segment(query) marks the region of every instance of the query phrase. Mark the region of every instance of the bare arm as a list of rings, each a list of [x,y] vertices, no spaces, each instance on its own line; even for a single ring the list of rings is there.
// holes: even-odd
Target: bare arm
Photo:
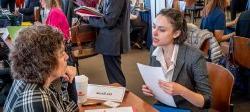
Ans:
[[[209,108],[211,100],[211,90],[208,79],[207,69],[206,65],[206,61],[202,54],[197,54],[197,56],[193,56],[198,58],[193,58],[190,65],[192,66],[188,67],[189,70],[188,70],[190,74],[193,74],[193,82],[196,84],[192,86],[196,89],[194,91],[190,90],[186,87],[180,84],[175,82],[171,82],[159,81],[159,84],[162,89],[167,93],[173,95],[179,95],[194,105],[198,107],[207,108]]]
[[[175,82],[166,82],[161,80],[160,82],[159,80],[159,84],[160,86],[163,90],[164,91],[169,94],[174,95],[179,95],[181,96],[188,101],[194,105],[198,107],[203,107],[204,103],[204,99],[202,95],[198,93],[194,92],[179,84]]]
[[[217,41],[219,42],[228,40],[229,38],[235,35],[235,32],[229,33],[231,34],[224,35],[224,30],[215,30],[214,33],[214,35]]]
[[[198,107],[203,107],[204,105],[204,101],[205,103],[204,98],[201,94],[200,94],[192,91],[186,88],[185,87],[180,95],[194,105]]]
[[[239,17],[236,18],[236,19],[227,23],[226,22],[226,27],[231,27],[235,25],[236,25],[237,22]]]

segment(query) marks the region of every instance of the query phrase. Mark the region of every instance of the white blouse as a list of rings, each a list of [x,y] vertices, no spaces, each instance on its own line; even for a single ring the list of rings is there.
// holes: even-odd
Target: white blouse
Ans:
[[[173,53],[170,61],[171,63],[169,67],[167,67],[165,59],[163,53],[163,49],[160,47],[158,47],[153,51],[152,56],[156,56],[156,60],[160,62],[163,72],[165,75],[166,80],[167,82],[171,82],[172,80],[173,75],[175,66],[176,64],[177,54],[178,56],[179,45],[175,44],[174,47]]]

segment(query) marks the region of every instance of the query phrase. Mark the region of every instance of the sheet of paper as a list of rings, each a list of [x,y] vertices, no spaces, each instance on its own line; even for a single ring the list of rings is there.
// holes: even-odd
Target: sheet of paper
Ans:
[[[186,2],[184,1],[179,1],[179,7],[181,12],[184,12],[186,7]]]
[[[0,34],[6,32],[7,30],[7,28],[0,28]]]
[[[164,92],[160,87],[158,83],[159,83],[159,80],[165,80],[164,74],[162,68],[160,67],[154,67],[137,63],[137,65],[141,74],[142,77],[145,83],[152,91],[155,96],[156,99],[161,102],[167,105],[171,106],[176,107],[176,105],[172,96],[173,95],[170,95]]]
[[[166,9],[169,9],[173,7],[173,0],[166,0]]]
[[[124,87],[120,87],[110,86],[102,85],[88,84],[87,93],[87,98],[90,99],[102,100],[109,101],[122,102],[123,99],[125,94],[126,89]]]
[[[133,112],[133,108],[131,107],[118,107],[120,108],[115,108],[101,109],[97,109],[89,110],[85,110],[85,112]]]
[[[2,33],[1,39],[2,38],[5,42],[7,38],[9,34],[9,33],[7,29],[8,28],[0,28],[0,33]]]

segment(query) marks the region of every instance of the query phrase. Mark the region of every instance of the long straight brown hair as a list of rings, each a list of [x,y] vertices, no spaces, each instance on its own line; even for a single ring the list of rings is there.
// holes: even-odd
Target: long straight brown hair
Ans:
[[[206,5],[202,11],[202,16],[206,16],[216,7],[218,7],[224,11],[224,10],[228,5],[228,0],[209,0],[208,4]]]
[[[45,0],[46,4],[46,7],[50,9],[50,8],[55,7],[56,7],[60,8],[61,4],[61,0]]]

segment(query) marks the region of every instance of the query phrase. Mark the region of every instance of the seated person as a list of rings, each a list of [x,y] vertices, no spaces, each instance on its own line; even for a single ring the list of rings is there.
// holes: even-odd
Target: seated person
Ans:
[[[63,97],[65,92],[59,93],[56,89],[55,81],[60,80],[61,76],[65,80],[71,83],[76,73],[76,68],[71,66],[67,66],[67,62],[68,56],[65,52],[64,44],[63,39],[63,34],[57,30],[48,26],[43,25],[35,26],[37,25],[22,29],[18,34],[14,42],[13,47],[10,52],[9,58],[11,62],[11,70],[14,81],[4,106],[3,111],[8,112],[37,112],[35,111],[44,112],[68,112],[77,111],[78,109],[77,105],[72,101]]]
[[[34,7],[38,7],[39,5],[39,0],[25,0],[25,7],[17,10],[16,12],[16,16],[17,15],[21,16],[19,17],[23,19],[22,21],[27,22],[25,21],[34,22]]]
[[[250,10],[244,12],[243,11],[240,15],[238,20],[236,24],[236,36],[245,37],[250,39],[250,18],[249,20],[250,16]],[[249,87],[248,82],[249,84],[249,78],[248,78],[250,73],[250,69],[249,69],[239,66],[239,73],[238,78],[242,80],[242,81],[238,82],[242,84],[242,90],[240,91],[244,91],[248,90],[248,95],[249,93]],[[244,51],[245,50],[241,51],[244,52]]]
[[[200,28],[203,29],[208,29],[211,33],[212,31],[214,35],[218,42],[226,41],[231,37],[235,35],[235,33],[229,33],[231,34],[224,35],[224,33],[226,26],[226,22],[224,10],[226,8],[227,4],[227,0],[211,0],[213,1],[209,1],[209,2],[204,8],[202,12],[202,17],[203,15],[201,22]]]
[[[226,23],[226,27],[224,31],[225,36],[226,35],[229,34],[233,32],[235,32],[236,24],[238,20],[238,18],[237,16],[234,20]]]
[[[234,28],[233,30],[235,31],[236,35],[236,36],[247,37],[245,38],[250,38],[250,33],[249,35],[250,29],[250,19],[249,21],[250,15],[250,10],[248,10],[246,11],[241,13],[239,17],[238,17],[234,20],[226,24],[227,28],[231,28],[230,29]]]
[[[248,0],[229,0],[231,1],[230,5],[230,9],[231,15],[230,13],[231,17],[231,20],[234,20],[236,17],[237,13],[239,13],[245,10]]]
[[[10,12],[14,12],[15,8],[15,0],[0,0],[0,2],[1,8],[5,9],[9,8]]]
[[[136,1],[134,6],[131,6],[130,20],[131,28],[130,26],[131,30],[131,40],[133,44],[139,48],[142,48],[144,43],[145,43],[146,39],[147,24],[144,22],[142,20],[140,16],[139,11],[140,10],[138,6],[139,1],[138,0]]]
[[[74,65],[74,63],[75,63],[71,53],[71,46],[70,46],[67,44],[66,43],[68,43],[70,39],[70,35],[69,33],[70,27],[67,19],[62,9],[61,10],[60,2],[57,0],[40,0],[41,7],[45,9],[46,15],[45,13],[45,18],[43,18],[43,24],[48,24],[46,25],[52,26],[60,30],[63,34],[63,39],[65,42],[66,50],[67,54],[69,55],[68,64],[69,65]],[[72,84],[68,84],[68,88],[69,96],[73,101],[77,102],[77,95],[75,87],[75,83],[73,80]],[[64,89],[66,89],[65,87]]]
[[[166,78],[165,80],[159,80],[159,85],[166,94],[174,95],[173,96],[177,108],[183,108],[190,109],[195,112],[199,111],[203,108],[209,108],[211,99],[211,89],[208,80],[208,75],[206,65],[206,61],[201,51],[200,51],[185,44],[184,43],[187,37],[187,26],[186,21],[180,11],[173,9],[165,10],[167,9],[162,9],[157,16],[152,30],[153,36],[153,46],[157,48],[152,47],[150,53],[151,54],[150,63],[151,66],[162,67],[164,73]],[[154,96],[154,95],[147,85],[143,85],[142,88],[143,93],[148,96]],[[165,107],[169,107],[166,104]]]
[[[238,21],[239,17],[236,17],[234,20],[227,23],[226,22],[226,27],[232,30],[229,31],[233,31],[234,33],[236,25]],[[243,20],[246,20],[246,15],[248,15],[247,11],[249,11],[250,9],[250,0],[248,0],[247,3],[246,7],[246,11],[244,13],[245,16],[240,17],[245,19]],[[235,4],[234,3],[234,5],[235,5]],[[241,14],[240,13],[240,15],[241,15]],[[235,14],[235,16],[236,16],[236,15]],[[247,25],[246,24],[246,26],[247,26]],[[244,29],[243,28],[243,30],[244,30]],[[236,31],[236,33],[237,33],[237,32]],[[226,34],[227,34],[227,33],[226,32]]]
[[[12,79],[10,75],[9,61],[8,60],[9,49],[5,43],[4,42],[2,38],[0,36],[0,106],[3,106],[8,94],[10,87],[12,83]]]
[[[250,16],[250,10],[244,12],[242,12],[238,19],[238,21],[236,23],[236,36],[247,37],[245,38],[250,38],[250,32],[249,34],[250,30],[250,18],[249,20]]]

